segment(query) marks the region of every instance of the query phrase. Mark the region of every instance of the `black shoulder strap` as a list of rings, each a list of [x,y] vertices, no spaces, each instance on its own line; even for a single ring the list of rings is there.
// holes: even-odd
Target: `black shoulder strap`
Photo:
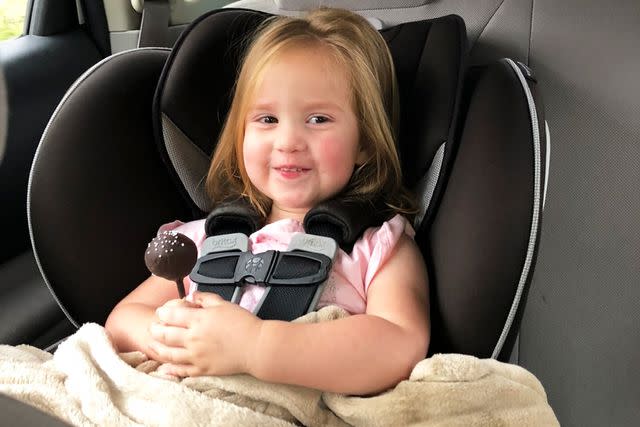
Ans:
[[[306,233],[332,238],[345,252],[350,252],[355,242],[367,228],[379,225],[389,217],[389,209],[380,201],[357,200],[337,198],[323,202],[312,209],[304,217],[303,225]],[[241,233],[248,236],[263,226],[263,220],[246,198],[241,198],[219,204],[209,215],[205,223],[206,236],[213,236],[236,233]]]
[[[236,233],[241,233],[248,236],[262,227],[263,221],[261,217],[245,197],[233,200],[224,202],[216,206],[213,211],[209,214],[205,223],[206,236],[212,236]]]
[[[389,209],[381,201],[355,200],[346,200],[338,198],[323,202],[308,212],[304,219],[304,228],[307,233],[333,238],[340,247],[346,252],[351,252],[355,242],[367,228],[379,225],[389,217]]]

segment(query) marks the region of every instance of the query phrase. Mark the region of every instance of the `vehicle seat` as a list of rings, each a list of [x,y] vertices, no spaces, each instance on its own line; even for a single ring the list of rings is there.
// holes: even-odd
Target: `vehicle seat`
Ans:
[[[204,14],[186,29],[172,50],[148,47],[112,55],[88,70],[68,91],[49,122],[36,153],[29,182],[28,210],[31,241],[44,279],[61,307],[75,326],[89,321],[103,323],[113,306],[148,275],[143,260],[144,249],[160,224],[179,218],[184,221],[203,217],[213,206],[204,195],[202,183],[227,110],[243,40],[268,14],[251,10],[225,9]],[[453,16],[401,24],[380,30],[392,52],[399,82],[401,113],[398,142],[406,184],[418,193],[422,207],[416,226],[416,239],[429,268],[432,332],[431,352],[454,352],[507,360],[513,346],[533,272],[539,236],[545,184],[546,132],[535,78],[527,67],[508,58],[480,67],[466,67],[466,33],[463,19]]]

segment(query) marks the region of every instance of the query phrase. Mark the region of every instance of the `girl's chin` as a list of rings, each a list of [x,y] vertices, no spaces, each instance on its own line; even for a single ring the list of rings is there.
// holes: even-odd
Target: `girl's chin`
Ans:
[[[273,208],[271,209],[276,209],[284,213],[298,216],[300,215],[304,216],[314,205],[308,204],[303,204],[298,201],[274,201]]]

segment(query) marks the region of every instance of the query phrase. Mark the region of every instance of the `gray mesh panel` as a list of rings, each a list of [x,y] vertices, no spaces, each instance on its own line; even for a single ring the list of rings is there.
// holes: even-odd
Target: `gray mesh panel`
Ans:
[[[204,153],[164,114],[162,114],[162,126],[165,145],[170,159],[185,189],[195,204],[203,211],[207,212],[212,209],[212,203],[205,190],[204,185],[210,162],[209,157]]]
[[[430,204],[431,199],[437,183],[443,161],[446,142],[440,146],[435,154],[430,167],[428,171],[416,185],[415,192],[419,199],[419,211],[416,215],[414,225],[417,229],[419,225],[422,221]]]

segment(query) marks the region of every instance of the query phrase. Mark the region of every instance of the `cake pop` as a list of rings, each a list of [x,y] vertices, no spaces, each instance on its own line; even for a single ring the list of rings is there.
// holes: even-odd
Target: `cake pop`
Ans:
[[[185,297],[185,291],[183,283],[183,278],[189,274],[197,259],[197,249],[195,243],[185,235],[174,231],[163,231],[156,236],[148,245],[144,258],[145,264],[151,273],[157,276],[176,282],[180,298]]]

